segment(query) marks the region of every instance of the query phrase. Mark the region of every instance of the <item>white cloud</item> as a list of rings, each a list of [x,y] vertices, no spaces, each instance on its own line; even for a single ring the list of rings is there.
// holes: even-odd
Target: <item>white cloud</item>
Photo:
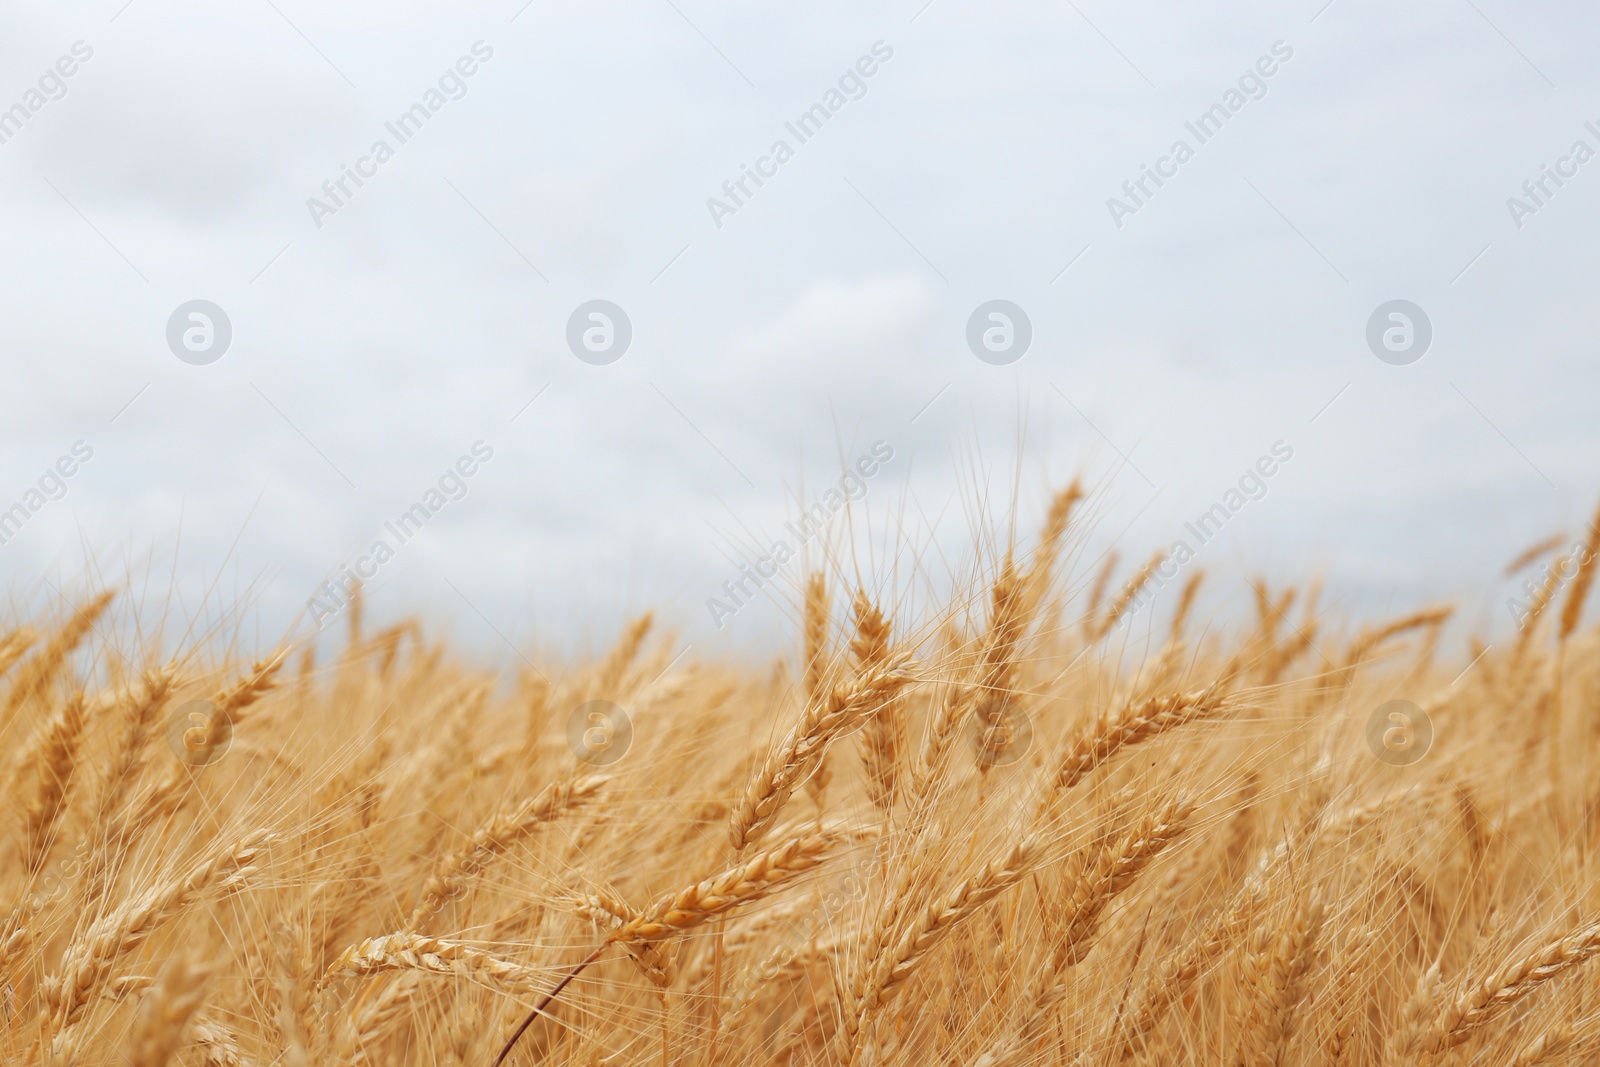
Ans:
[[[1132,461],[1109,489],[1102,539],[1130,523],[1128,555],[1162,542],[1279,437],[1298,449],[1284,482],[1231,528],[1224,568],[1253,557],[1290,570],[1306,554],[1359,597],[1430,596],[1483,575],[1545,530],[1578,524],[1596,490],[1591,235],[1600,221],[1600,173],[1581,173],[1520,232],[1503,201],[1582,132],[1595,14],[1575,4],[1495,15],[1515,50],[1470,10],[1429,3],[1398,13],[1339,3],[1316,19],[1255,3],[1230,16],[1095,4],[1083,8],[1123,55],[1073,12],[1032,4],[875,12],[840,3],[763,16],[723,5],[648,10],[475,4],[447,11],[370,6],[219,14],[140,1],[112,22],[67,9],[8,14],[0,101],[12,100],[74,39],[91,40],[96,58],[0,152],[7,239],[0,252],[8,388],[0,394],[1,499],[16,499],[43,464],[81,437],[98,451],[79,483],[0,552],[0,578],[31,588],[45,566],[70,577],[83,550],[177,544],[179,578],[204,589],[224,560],[246,579],[265,575],[264,612],[281,621],[302,606],[311,586],[477,438],[498,450],[480,485],[409,550],[381,605],[456,610],[472,638],[498,644],[477,610],[511,636],[595,627],[650,599],[693,625],[726,568],[726,545],[780,526],[800,482],[815,486],[857,447],[892,440],[898,464],[871,505],[934,514],[976,481],[1004,498],[1014,478],[1036,506],[1048,479]],[[313,227],[304,202],[478,38],[495,47],[494,61],[324,227]],[[1104,203],[1280,37],[1294,45],[1295,60],[1121,230]],[[703,202],[879,38],[895,59],[720,230]],[[1378,364],[1361,338],[1371,308],[1397,295],[1420,302],[1435,320],[1435,349],[1407,369]],[[218,301],[235,323],[235,348],[205,369],[177,363],[161,336],[172,307],[195,296]],[[996,296],[1018,301],[1033,320],[1034,348],[1011,368],[979,364],[962,337],[972,308]],[[582,365],[564,347],[566,316],[596,296],[621,303],[634,323],[634,347],[611,367]],[[774,614],[725,639],[764,633]]]

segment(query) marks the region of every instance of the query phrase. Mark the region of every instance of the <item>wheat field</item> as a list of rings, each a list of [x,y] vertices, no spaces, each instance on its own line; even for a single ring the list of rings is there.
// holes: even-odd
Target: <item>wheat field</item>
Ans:
[[[1158,561],[1131,570],[1085,556],[1077,484],[1056,495],[1037,534],[974,547],[945,602],[879,594],[878,577],[835,564],[801,577],[791,652],[769,665],[731,666],[679,654],[681,643],[640,616],[593,663],[527,663],[505,677],[474,667],[415,621],[368,627],[357,595],[335,654],[291,644],[212,662],[190,650],[123,656],[134,617],[114,590],[87,590],[55,618],[5,619],[0,656],[7,817],[0,891],[0,1054],[6,1064],[208,1065],[435,1064],[681,1065],[1584,1064],[1600,1049],[1600,635],[1582,625],[1598,537],[1536,545],[1509,569],[1538,576],[1520,630],[1444,653],[1447,604],[1391,619],[1343,620],[1314,587],[1254,585],[1254,620],[1216,618],[1198,567],[1151,608],[1140,597]]]

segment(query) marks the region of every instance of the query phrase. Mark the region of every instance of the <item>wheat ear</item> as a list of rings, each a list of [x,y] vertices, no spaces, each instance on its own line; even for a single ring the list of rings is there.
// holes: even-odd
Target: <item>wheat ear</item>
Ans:
[[[1372,962],[1368,954],[1369,947],[1376,942],[1377,930],[1368,926],[1351,935],[1343,948],[1343,955],[1332,981],[1327,998],[1329,1019],[1323,1045],[1324,1058],[1329,1067],[1338,1067],[1355,1059],[1356,1034],[1367,1013],[1368,993],[1364,983]]]
[[[1087,601],[1081,622],[1082,635],[1085,643],[1093,643],[1099,631],[1100,609],[1120,559],[1120,553],[1113,549],[1106,553],[1089,589]]]
[[[1140,820],[1118,839],[1108,841],[1091,857],[1083,861],[1064,911],[1065,921],[1063,933],[1054,951],[1052,971],[1056,973],[1081,961],[1091,946],[1102,915],[1111,902],[1128,887],[1149,864],[1186,832],[1195,804],[1180,795]]]
[[[872,670],[832,688],[821,701],[811,702],[801,719],[767,757],[732,810],[729,833],[735,850],[742,850],[768,830],[796,787],[814,772],[828,748],[841,735],[880,710],[911,680],[908,659],[898,656],[875,666]]]
[[[38,794],[28,807],[24,819],[26,862],[29,872],[37,872],[49,854],[53,831],[66,803],[86,725],[84,696],[80,691],[66,697],[58,714],[51,720],[35,759],[38,775]]]
[[[1228,706],[1222,695],[1213,688],[1151,699],[1102,716],[1092,727],[1070,744],[1061,759],[1050,786],[1057,792],[1068,790],[1123,748],[1149,740],[1178,727],[1216,715]]]
[[[1156,1040],[1156,1032],[1171,1005],[1185,995],[1206,970],[1245,936],[1268,896],[1273,876],[1317,826],[1315,821],[1288,834],[1274,846],[1263,851],[1251,873],[1208,927],[1179,946],[1155,967],[1155,974],[1145,982],[1134,1007],[1113,1034],[1115,1062],[1125,1062]]]
[[[626,627],[617,644],[609,653],[596,672],[595,691],[597,695],[610,699],[621,698],[620,688],[625,674],[636,658],[653,625],[653,613],[647,612],[634,620]]]
[[[1527,566],[1565,543],[1565,535],[1559,532],[1534,543],[1511,559],[1503,569],[1501,577],[1510,578]]]
[[[56,973],[44,981],[44,1014],[48,1029],[60,1041],[78,1021],[117,961],[145,942],[161,923],[208,892],[230,893],[242,887],[274,836],[262,829],[200,862],[182,875],[155,886],[98,921],[67,945]]]
[[[1383,643],[1393,637],[1422,628],[1442,625],[1454,611],[1453,607],[1440,606],[1421,610],[1393,620],[1384,624],[1362,630],[1352,642],[1345,654],[1343,666],[1343,676],[1348,679],[1352,671]]]
[[[21,658],[37,639],[37,633],[31,628],[24,626],[13,630],[0,639],[0,678],[4,676]]]
[[[1458,1045],[1491,1020],[1550,980],[1600,953],[1600,923],[1595,923],[1564,936],[1551,940],[1482,977],[1471,977],[1464,984],[1465,991],[1446,1006],[1421,1044],[1425,1050],[1437,1053]]]
[[[419,971],[487,981],[511,991],[522,993],[536,993],[542,985],[544,975],[514,962],[457,942],[404,932],[398,932],[367,939],[346,949],[329,967],[317,984],[319,989],[335,978],[343,976],[367,977],[395,971]]]
[[[898,698],[889,701],[868,720],[861,734],[860,747],[869,798],[885,817],[893,809],[898,792],[900,769],[904,745],[905,727],[903,702]],[[887,661],[890,654],[892,624],[863,592],[858,592],[853,607],[857,632],[851,646],[852,657],[857,674],[871,671]]]
[[[634,943],[663,940],[698,926],[738,906],[766,896],[795,876],[820,864],[839,835],[831,831],[818,831],[795,837],[774,848],[754,854],[733,867],[676,893],[664,896],[617,927],[608,937],[608,943]]]
[[[978,696],[978,688],[964,680],[953,680],[944,684],[925,729],[923,744],[911,777],[911,792],[920,806],[931,802],[948,754],[962,725]]]
[[[601,957],[609,946],[616,944],[630,952],[650,976],[661,958],[650,952],[662,941],[728,913],[737,906],[764,897],[791,878],[820,864],[839,833],[818,830],[756,855],[739,865],[660,900],[640,912],[604,894],[593,894],[580,900],[577,910],[602,926],[611,925],[613,930],[602,943],[570,970],[524,1019],[501,1048],[493,1067],[500,1067],[530,1025],[582,971]]]
[[[1085,496],[1081,481],[1076,478],[1053,497],[1025,580],[1025,597],[1030,610],[1036,609],[1047,595],[1059,560],[1064,539],[1076,508]]]
[[[1077,859],[1068,897],[1062,905],[1063,926],[1031,997],[1021,1026],[990,1048],[981,1061],[985,1067],[995,1067],[1010,1060],[1045,1027],[1049,1013],[1062,995],[1066,970],[1080,962],[1091,949],[1104,912],[1158,855],[1184,835],[1195,805],[1180,796],[1144,818],[1118,836],[1109,833]]]
[[[1013,704],[1020,648],[1028,627],[1030,607],[1026,595],[1025,581],[1008,552],[992,589],[988,628],[980,652],[973,714],[983,728],[978,754],[980,770],[989,771],[1008,736],[1009,716],[1015,714]]]
[[[189,1026],[189,1038],[200,1048],[202,1067],[246,1067],[238,1039],[234,1031],[203,1009],[195,1011]]]
[[[802,614],[805,698],[807,705],[825,699],[829,673],[829,651],[828,626],[831,613],[831,603],[825,572],[815,571],[807,577]],[[821,812],[825,804],[825,794],[832,774],[825,753],[813,773],[804,781],[807,795]]]
[[[142,692],[136,697],[130,692],[124,699],[122,706],[122,731],[109,769],[102,780],[96,804],[97,822],[104,825],[119,806],[129,786],[139,774],[143,764],[143,752],[156,720],[170,697],[176,676],[176,668],[171,664],[149,671],[144,675]]]
[[[236,724],[242,716],[238,714],[254,705],[280,684],[279,674],[289,654],[289,648],[282,648],[265,659],[256,661],[249,672],[233,685],[219,692],[214,701],[219,712],[229,716]]]
[[[1569,1024],[1563,1024],[1553,1029],[1545,1032],[1523,1046],[1511,1063],[1511,1067],[1535,1067],[1548,1061],[1571,1046],[1574,1041],[1574,1034]]]
[[[73,609],[73,613],[43,648],[19,670],[0,712],[0,732],[8,727],[13,717],[27,700],[44,689],[91,630],[110,604],[115,593],[106,590]]]
[[[1234,1062],[1241,1067],[1278,1067],[1293,1030],[1297,1007],[1305,991],[1305,977],[1315,957],[1315,944],[1326,911],[1320,901],[1314,901],[1300,909],[1284,929],[1258,928],[1250,938],[1250,949],[1240,970],[1247,1013],[1240,1027]]]
[[[498,815],[476,831],[465,845],[441,859],[429,879],[407,925],[408,932],[419,932],[427,921],[465,890],[468,882],[492,860],[531,835],[544,825],[557,819],[596,795],[610,779],[601,774],[553,784],[510,811]]]
[[[851,990],[851,1007],[843,1014],[839,1037],[841,1060],[852,1064],[860,1051],[862,1034],[883,1005],[899,991],[921,960],[980,908],[1031,873],[1040,848],[1040,839],[1029,837],[955,887],[942,901],[929,905],[908,928],[891,938],[882,937]]]
[[[246,712],[281,684],[278,676],[290,650],[283,648],[265,659],[256,661],[248,672],[233,684],[218,691],[212,698],[214,720],[226,720],[233,728],[246,718]],[[203,766],[209,762],[211,753],[220,739],[215,729],[207,730],[203,746],[195,748],[189,758],[192,764]],[[183,772],[187,765],[181,764],[174,766],[164,786],[158,787],[158,796],[178,787],[188,781]]]
[[[353,1010],[339,1044],[344,1060],[354,1067],[366,1067],[370,1064],[387,1062],[378,1052],[378,1047],[386,1034],[414,1010],[412,1002],[418,992],[421,971],[407,969],[392,980],[380,985],[375,996],[366,999]]]
[[[182,1044],[191,1019],[203,1000],[210,969],[186,960],[180,960],[171,965],[148,997],[140,1012],[132,1040],[129,1061],[131,1067],[166,1067]]]
[[[1109,605],[1104,615],[1093,630],[1093,639],[1098,640],[1110,632],[1125,615],[1139,593],[1155,573],[1156,569],[1166,558],[1165,550],[1158,549],[1137,572],[1130,577]]]
[[[985,632],[978,646],[976,663],[949,683],[926,728],[921,757],[912,776],[912,792],[920,809],[931,802],[944,769],[946,757],[969,712],[977,716],[984,726],[983,745],[979,753],[981,770],[987,771],[994,760],[985,758],[988,744],[1005,735],[1006,719],[1010,709],[1018,648],[1032,607],[1027,598],[1025,583],[1008,552],[990,592],[990,604]]]

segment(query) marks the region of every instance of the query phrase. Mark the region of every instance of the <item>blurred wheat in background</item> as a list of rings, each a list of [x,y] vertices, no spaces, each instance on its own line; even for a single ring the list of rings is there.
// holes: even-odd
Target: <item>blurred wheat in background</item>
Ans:
[[[1449,656],[1440,651],[1447,607],[1359,626],[1321,605],[1316,586],[1256,589],[1254,624],[1209,616],[1199,568],[1134,627],[1121,624],[1152,570],[1080,558],[1077,485],[1058,494],[1037,537],[975,550],[948,604],[926,607],[841,563],[803,580],[792,656],[762,669],[696,662],[640,617],[596,663],[527,665],[515,678],[492,677],[436,641],[418,619],[369,633],[356,600],[336,656],[287,646],[212,668],[187,649],[130,663],[118,649],[133,620],[113,592],[87,591],[57,619],[5,619],[0,654],[7,830],[0,879],[0,1054],[6,1063],[125,1065],[494,1064],[655,1064],[1065,1064],[1580,1064],[1600,1055],[1600,762],[1600,647],[1581,621],[1596,556],[1596,531],[1546,572],[1514,635]],[[1570,547],[1553,540],[1515,564],[1529,568]]]

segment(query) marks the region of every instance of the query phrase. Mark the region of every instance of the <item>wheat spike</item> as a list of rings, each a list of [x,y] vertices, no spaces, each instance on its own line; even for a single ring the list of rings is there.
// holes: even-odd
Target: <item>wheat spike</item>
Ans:
[[[852,990],[852,1008],[844,1013],[841,1032],[842,1054],[845,1061],[853,1063],[860,1050],[860,1034],[886,1001],[896,994],[924,957],[960,925],[990,901],[1029,874],[1041,845],[1039,838],[1027,838],[956,886],[941,900],[926,907],[914,922],[893,939],[881,941],[878,951],[869,958]]]
[[[1511,559],[1501,573],[1502,577],[1510,578],[1532,563],[1565,544],[1565,534],[1557,533],[1536,542]]]
[[[358,1067],[386,1062],[379,1049],[386,1038],[411,1011],[420,986],[421,970],[407,968],[377,988],[376,995],[366,999],[352,1012],[338,1046],[342,1060]]]
[[[828,625],[831,613],[831,604],[825,573],[818,571],[808,575],[804,598],[803,621],[805,699],[808,705],[823,698],[829,675]],[[825,751],[804,785],[807,795],[815,805],[820,815],[825,806],[826,791],[833,773]]]
[[[447,903],[463,893],[467,883],[495,857],[502,854],[546,824],[557,819],[595,796],[610,780],[608,775],[592,775],[552,785],[513,809],[498,815],[476,831],[466,844],[441,859],[429,879],[408,923],[407,931],[418,932]]]
[[[1321,901],[1312,901],[1295,912],[1294,918],[1280,930],[1262,926],[1252,933],[1250,949],[1242,970],[1248,1007],[1235,1054],[1235,1063],[1243,1067],[1277,1067],[1282,1062],[1296,1019],[1296,1011],[1305,992],[1305,978],[1315,960],[1315,945],[1326,913]]]
[[[909,659],[897,658],[874,666],[872,670],[832,688],[822,701],[810,704],[801,719],[771,752],[752,778],[732,812],[729,832],[734,849],[743,850],[769,829],[796,786],[813,772],[831,744],[841,735],[881,709],[911,680]]]
[[[1448,606],[1439,606],[1418,611],[1390,621],[1384,624],[1364,629],[1353,639],[1344,656],[1343,666],[1346,673],[1363,663],[1378,647],[1392,638],[1418,629],[1441,626],[1453,613],[1454,609]]]
[[[144,750],[155,724],[171,695],[176,678],[176,668],[171,664],[145,672],[142,691],[137,697],[130,691],[122,700],[122,730],[112,762],[100,786],[100,793],[96,803],[97,823],[104,825],[120,805],[125,793],[142,768]]]
[[[865,770],[868,794],[874,805],[886,816],[893,810],[899,789],[900,768],[905,741],[904,703],[897,698],[889,701],[867,721],[860,735],[860,749]],[[858,592],[854,605],[856,636],[851,646],[853,664],[857,675],[865,674],[887,662],[890,656],[891,623],[863,592]]]
[[[830,831],[817,831],[791,839],[776,847],[754,854],[739,864],[679,892],[667,895],[616,928],[607,939],[614,943],[633,943],[659,940],[682,933],[734,908],[765,896],[794,876],[818,865],[839,835]]]
[[[22,657],[37,639],[37,633],[29,627],[21,626],[7,633],[0,640],[0,678],[4,677],[9,671]]]
[[[1093,632],[1093,638],[1097,640],[1110,632],[1124,616],[1137,596],[1155,573],[1157,568],[1166,559],[1166,550],[1158,549],[1126,582],[1110,604]]]
[[[67,946],[57,972],[44,981],[44,1013],[50,1031],[55,1035],[58,1045],[65,1045],[64,1033],[78,1021],[116,962],[142,944],[160,924],[207,892],[228,893],[243,887],[274,835],[264,830],[255,832],[197,864],[182,875],[156,885],[89,926]]]
[[[1081,481],[1075,477],[1070,484],[1055,494],[1048,509],[1035,552],[1027,571],[1025,596],[1030,611],[1036,609],[1047,595],[1056,572],[1065,538],[1078,504],[1083,500],[1085,493]]]
[[[93,629],[112,601],[114,593],[106,590],[75,607],[72,614],[51,638],[47,645],[25,664],[14,679],[4,704],[0,709],[0,731],[6,729],[22,705],[37,694],[41,694],[72,654]],[[14,654],[20,656],[22,649],[17,648]]]
[[[63,702],[59,713],[52,719],[36,758],[38,792],[25,814],[26,860],[29,871],[37,871],[48,855],[53,832],[67,799],[69,787],[73,780],[86,723],[84,698],[82,692],[75,692]]]
[[[246,1062],[240,1047],[237,1034],[224,1023],[212,1017],[201,1007],[191,1018],[188,1032],[189,1037],[200,1050],[204,1067],[246,1067]]]
[[[341,976],[367,977],[393,971],[419,971],[487,981],[514,992],[533,993],[540,991],[544,980],[542,974],[514,962],[457,942],[410,933],[397,932],[367,939],[346,949],[329,968],[319,985]]]
[[[1052,788],[1058,792],[1069,790],[1121,749],[1147,741],[1178,727],[1217,715],[1228,707],[1222,696],[1213,690],[1198,690],[1187,693],[1152,699],[1104,715],[1087,731],[1081,734],[1070,744],[1058,763],[1058,769],[1052,780]]]
[[[1460,1044],[1485,1024],[1553,978],[1585,962],[1600,952],[1600,922],[1548,941],[1481,977],[1471,976],[1463,983],[1464,991],[1448,1002],[1420,1044],[1430,1052],[1441,1052]]]
[[[1268,898],[1276,875],[1307,837],[1317,832],[1315,822],[1298,828],[1261,853],[1253,870],[1209,924],[1158,962],[1124,1021],[1120,1021],[1112,1034],[1113,1052],[1117,1062],[1126,1062],[1159,1041],[1156,1032],[1173,1003],[1185,996],[1202,975],[1247,934]]]
[[[1019,649],[1033,606],[1027,600],[1023,578],[1008,551],[990,591],[987,623],[978,647],[976,662],[948,683],[936,712],[928,724],[920,759],[912,777],[912,792],[918,805],[929,804],[945,770],[947,756],[969,713],[982,724],[978,757],[980,769],[986,772],[994,761],[990,746],[1008,736],[1009,718],[1014,713],[1012,688],[1016,677]]]
[[[1512,1061],[1510,1067],[1534,1067],[1547,1062],[1574,1044],[1574,1034],[1570,1025],[1563,1024],[1541,1034],[1523,1046]]]
[[[1564,643],[1578,628],[1586,599],[1593,581],[1597,562],[1600,562],[1600,508],[1589,523],[1584,545],[1578,554],[1578,570],[1572,580],[1559,622],[1558,640]]]
[[[1080,869],[1073,881],[1070,895],[1063,911],[1064,921],[1063,932],[1053,954],[1052,970],[1057,973],[1080,962],[1088,952],[1104,911],[1139,875],[1146,866],[1181,837],[1186,830],[1195,805],[1185,797],[1179,796],[1139,820],[1119,838],[1109,840],[1080,860]]]
[[[210,969],[185,960],[179,960],[170,966],[141,1009],[131,1044],[130,1061],[132,1067],[166,1067],[184,1041],[190,1021],[202,1002]]]

